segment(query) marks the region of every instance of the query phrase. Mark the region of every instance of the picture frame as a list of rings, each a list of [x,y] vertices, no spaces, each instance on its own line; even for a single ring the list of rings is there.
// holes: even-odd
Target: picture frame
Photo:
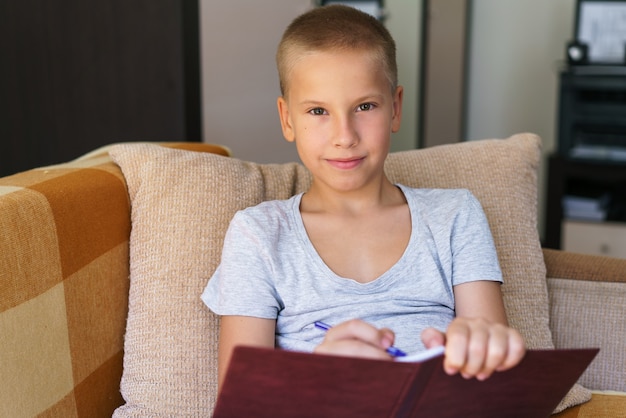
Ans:
[[[579,44],[586,45],[587,51],[586,60],[588,64],[610,65],[626,65],[626,1],[620,0],[577,0],[575,38]]]

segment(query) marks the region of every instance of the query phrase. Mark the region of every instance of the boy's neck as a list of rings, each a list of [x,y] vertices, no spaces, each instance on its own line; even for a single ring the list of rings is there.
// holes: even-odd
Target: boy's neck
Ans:
[[[406,203],[404,196],[400,189],[384,177],[379,184],[371,184],[364,188],[359,189],[347,192],[333,189],[324,185],[318,184],[314,181],[310,189],[304,194],[300,207],[301,212],[316,213],[328,213],[352,215],[358,215],[373,212],[389,206],[393,206]]]

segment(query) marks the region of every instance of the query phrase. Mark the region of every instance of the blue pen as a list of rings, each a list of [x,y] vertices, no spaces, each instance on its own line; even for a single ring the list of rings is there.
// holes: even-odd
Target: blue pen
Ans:
[[[406,353],[401,350],[393,346],[386,349],[386,352],[392,356],[397,357],[402,357],[407,355]],[[317,321],[313,324],[318,328],[327,331],[331,328],[331,326],[325,323],[320,321]]]

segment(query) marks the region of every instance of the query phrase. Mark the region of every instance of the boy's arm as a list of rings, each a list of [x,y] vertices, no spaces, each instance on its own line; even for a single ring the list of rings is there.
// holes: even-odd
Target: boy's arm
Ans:
[[[245,316],[221,316],[220,327],[218,358],[218,388],[221,388],[224,380],[232,352],[235,346],[240,345],[275,348],[275,334],[276,320],[272,319],[267,319]]]
[[[524,342],[520,334],[508,326],[499,282],[477,281],[454,286],[456,313],[456,318],[452,321],[444,335],[433,329],[425,330],[422,337],[426,346],[430,347],[446,343],[446,355],[444,366],[449,375],[459,372],[466,378],[475,377],[482,380],[487,378],[494,372],[508,369],[519,363],[525,352]]]
[[[499,323],[504,325],[508,325],[501,290],[501,283],[493,281],[474,281],[454,286],[455,306],[456,317],[477,318],[483,318],[491,322]]]

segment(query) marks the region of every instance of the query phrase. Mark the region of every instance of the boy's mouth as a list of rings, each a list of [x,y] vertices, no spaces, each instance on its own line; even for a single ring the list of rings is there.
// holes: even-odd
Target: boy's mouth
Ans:
[[[365,157],[354,157],[356,158],[336,159],[327,159],[328,163],[332,166],[339,169],[346,170],[352,169],[356,167],[361,164]]]

